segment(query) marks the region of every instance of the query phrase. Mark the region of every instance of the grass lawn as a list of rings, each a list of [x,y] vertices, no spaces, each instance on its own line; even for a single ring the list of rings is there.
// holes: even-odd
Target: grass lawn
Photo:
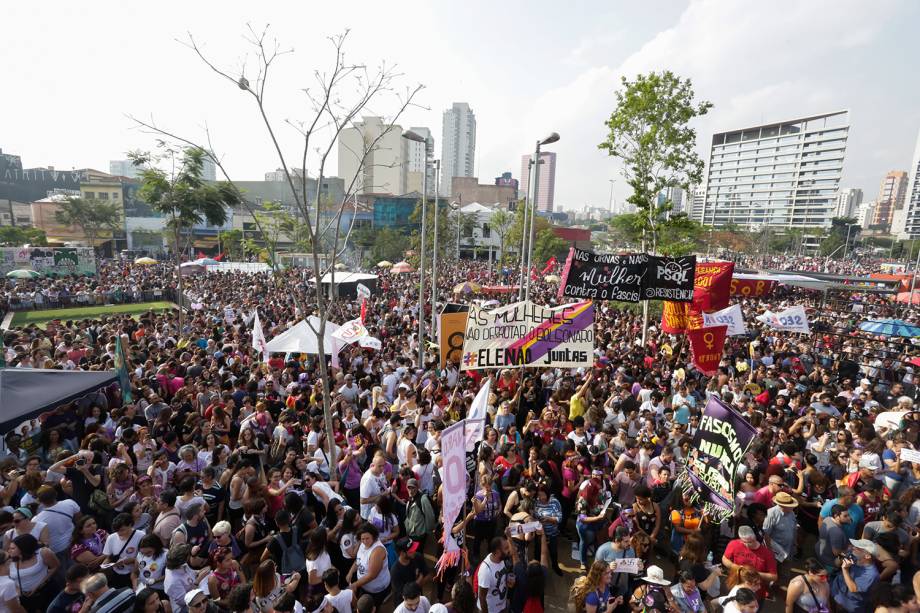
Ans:
[[[136,315],[152,310],[166,310],[175,308],[175,304],[167,301],[158,301],[142,303],[109,305],[97,305],[73,308],[25,311],[15,312],[10,327],[20,327],[32,324],[41,325],[54,319],[69,320],[77,320],[115,314],[126,314]]]

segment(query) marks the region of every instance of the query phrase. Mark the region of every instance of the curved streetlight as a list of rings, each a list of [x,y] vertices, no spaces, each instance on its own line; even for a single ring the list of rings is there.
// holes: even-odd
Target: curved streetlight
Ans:
[[[528,230],[523,233],[526,237],[526,266],[524,258],[525,250],[522,236],[521,273],[521,287],[520,291],[523,295],[523,300],[529,300],[529,296],[531,277],[530,272],[532,263],[534,220],[536,213],[540,158],[541,146],[557,142],[561,136],[556,132],[551,132],[548,136],[536,142],[534,157],[532,161],[533,168],[532,175],[533,190],[529,190],[530,207],[525,203],[524,219],[523,227]],[[528,208],[530,213],[529,222],[527,217]]]
[[[419,252],[420,258],[419,269],[418,310],[418,368],[423,370],[425,349],[424,334],[424,313],[423,309],[424,299],[424,274],[426,231],[427,205],[427,174],[428,160],[426,147],[424,155],[422,206],[422,212],[421,231]],[[427,143],[426,139],[420,135],[410,130],[405,130],[401,136],[409,141]]]

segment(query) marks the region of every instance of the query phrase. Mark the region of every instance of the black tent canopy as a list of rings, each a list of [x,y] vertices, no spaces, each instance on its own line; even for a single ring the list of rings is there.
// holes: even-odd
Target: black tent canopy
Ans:
[[[117,381],[115,371],[68,371],[48,369],[14,368],[0,368],[0,434],[5,434],[13,430],[25,421],[33,418],[62,404],[68,403]]]

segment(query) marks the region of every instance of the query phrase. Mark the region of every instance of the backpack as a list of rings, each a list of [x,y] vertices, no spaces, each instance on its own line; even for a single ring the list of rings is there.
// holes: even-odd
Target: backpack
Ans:
[[[306,565],[306,560],[305,555],[299,543],[296,527],[292,527],[291,533],[292,539],[292,543],[290,546],[286,545],[283,534],[275,534],[275,539],[282,551],[280,566],[280,570],[281,574],[286,575],[302,570]]]

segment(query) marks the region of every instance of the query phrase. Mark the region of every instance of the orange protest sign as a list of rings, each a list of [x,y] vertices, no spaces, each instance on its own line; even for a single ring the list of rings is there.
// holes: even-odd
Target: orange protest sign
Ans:
[[[461,312],[444,312],[440,315],[439,334],[440,364],[441,368],[445,367],[448,361],[459,364],[462,356],[468,314],[465,310]]]

